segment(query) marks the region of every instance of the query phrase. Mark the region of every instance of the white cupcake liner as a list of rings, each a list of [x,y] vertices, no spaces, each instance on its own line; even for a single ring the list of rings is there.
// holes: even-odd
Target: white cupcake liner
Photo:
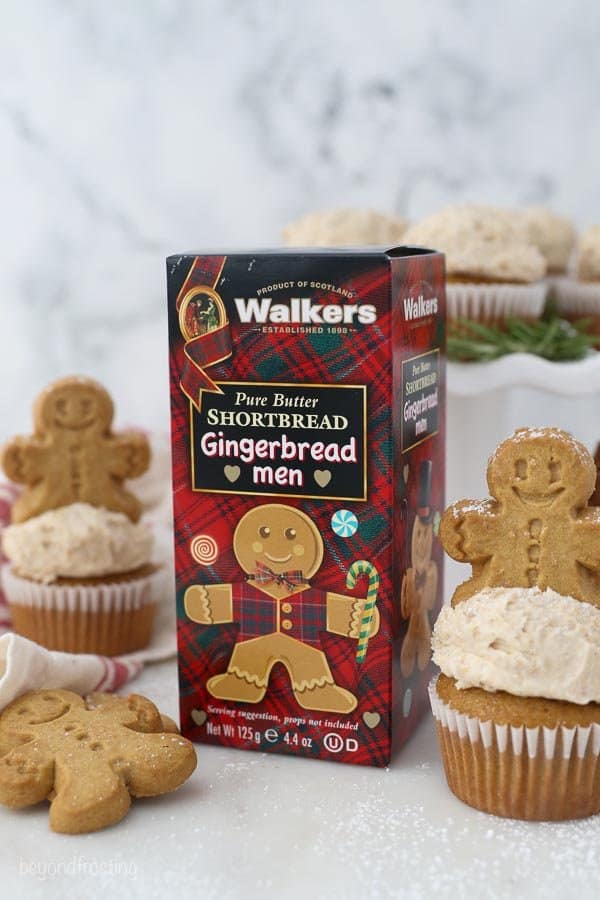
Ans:
[[[587,816],[600,812],[600,725],[596,723],[586,726],[533,727],[504,725],[460,713],[444,702],[436,692],[437,677],[429,684],[429,696],[436,724],[447,781],[450,788],[459,799],[475,808],[495,815],[528,820],[562,820]]]
[[[162,581],[162,570],[130,579],[126,578],[103,584],[40,584],[18,576],[7,566],[3,572],[3,584],[15,632],[51,650],[117,656],[143,649],[150,642]]]
[[[467,737],[473,743],[480,740],[486,749],[495,745],[502,754],[510,747],[515,754],[526,752],[529,758],[534,758],[542,751],[546,759],[564,758],[568,759],[575,755],[581,760],[591,751],[596,756],[600,756],[600,724],[570,727],[562,726],[551,728],[544,726],[533,727],[504,725],[467,716],[455,710],[440,699],[435,688],[437,678],[429,684],[429,696],[434,717],[445,728],[463,738]]]
[[[551,291],[556,301],[558,313],[573,318],[582,318],[590,316],[600,316],[600,282],[583,282],[571,277],[552,278]]]
[[[524,285],[495,283],[457,283],[449,282],[446,287],[448,319],[467,319],[484,322],[490,324],[503,321],[509,318],[532,319],[539,319],[544,309],[548,288],[545,282]]]
[[[163,574],[162,569],[133,579],[126,579],[98,585],[81,584],[77,585],[45,584],[27,579],[16,575],[10,566],[4,566],[2,572],[2,583],[8,602],[20,606],[78,612],[122,612],[139,609],[156,600],[157,588]]]

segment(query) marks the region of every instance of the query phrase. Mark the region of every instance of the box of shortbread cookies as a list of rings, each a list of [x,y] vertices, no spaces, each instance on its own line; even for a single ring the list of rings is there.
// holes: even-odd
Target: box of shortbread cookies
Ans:
[[[195,741],[383,767],[390,761],[392,742],[402,744],[414,729],[427,703],[427,685],[431,677],[430,624],[441,604],[443,558],[437,530],[444,503],[445,329],[444,263],[441,254],[414,248],[347,250],[292,250],[177,255],[167,259],[170,348],[174,509],[181,722],[183,734]]]

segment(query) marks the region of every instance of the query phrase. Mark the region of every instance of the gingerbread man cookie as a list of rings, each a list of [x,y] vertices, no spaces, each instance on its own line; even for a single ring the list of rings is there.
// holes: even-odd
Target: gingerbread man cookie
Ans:
[[[97,830],[117,822],[125,816],[131,804],[131,797],[154,796],[174,790],[190,776],[196,765],[196,755],[192,744],[178,734],[165,731],[161,716],[154,704],[141,696],[119,697],[95,693],[85,699],[65,689],[28,692],[10,704],[0,715],[0,802],[15,809],[50,799],[50,824],[53,830],[66,833],[79,833]]]
[[[432,560],[433,534],[433,512],[430,506],[432,464],[430,460],[424,460],[421,464],[419,472],[419,486],[416,517],[413,526],[411,541],[411,564],[403,577],[401,588],[401,613],[403,618],[408,620],[408,628],[402,645],[400,662],[402,675],[409,678],[417,664],[421,671],[425,669],[431,656],[431,628],[427,612],[435,606],[438,578],[437,564]]]
[[[77,502],[84,502],[128,515],[134,521],[138,521],[142,507],[137,498],[123,487],[124,479],[138,477],[148,468],[150,456],[148,441],[141,433],[127,432],[116,435],[110,432],[114,409],[111,397],[103,387],[91,379],[80,377],[66,377],[52,384],[37,398],[34,408],[34,434],[30,437],[16,437],[4,447],[1,457],[2,466],[10,480],[27,486],[12,508],[12,522],[18,523],[51,509]]]
[[[341,595],[311,586],[310,581],[321,565],[324,550],[321,536],[314,522],[304,513],[293,507],[273,503],[256,507],[245,514],[239,522],[233,535],[233,548],[237,559],[246,576],[246,581],[238,584],[194,585],[187,589],[183,600],[188,618],[200,624],[239,623],[239,634],[226,672],[212,677],[207,682],[207,690],[214,698],[249,703],[260,703],[267,690],[271,670],[277,662],[283,663],[289,674],[296,700],[303,709],[343,713],[350,713],[357,707],[357,699],[353,693],[336,684],[320,642],[321,632],[326,631],[359,641],[366,598]],[[371,636],[379,629],[379,615],[376,606],[369,627]]]
[[[452,599],[453,605],[488,587],[527,587],[551,588],[559,593],[600,606],[600,509],[587,506],[595,484],[596,471],[593,459],[587,450],[569,434],[556,428],[518,429],[499,446],[489,461],[487,476],[491,499],[480,501],[460,501],[447,509],[442,519],[440,534],[445,551],[454,559],[472,564],[472,577],[457,588]]]

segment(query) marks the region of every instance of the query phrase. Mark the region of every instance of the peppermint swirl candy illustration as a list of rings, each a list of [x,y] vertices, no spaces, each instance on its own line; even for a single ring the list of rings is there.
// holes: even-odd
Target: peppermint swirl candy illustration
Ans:
[[[346,509],[341,509],[334,513],[331,520],[331,525],[332,529],[336,535],[343,538],[347,538],[353,536],[356,532],[358,528],[358,520],[355,514]]]
[[[210,565],[215,562],[218,556],[219,549],[215,539],[206,534],[199,534],[193,538],[190,544],[190,550],[193,557],[200,565]]]

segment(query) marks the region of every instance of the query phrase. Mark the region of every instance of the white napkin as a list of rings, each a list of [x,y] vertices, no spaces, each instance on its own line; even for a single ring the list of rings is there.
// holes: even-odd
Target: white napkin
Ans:
[[[152,471],[142,478],[146,483],[141,493],[144,504],[144,517],[152,526],[156,541],[156,561],[164,566],[166,590],[158,606],[153,638],[147,648],[125,656],[112,658],[86,654],[74,654],[47,650],[34,642],[12,632],[10,615],[0,583],[0,711],[20,695],[31,690],[59,688],[71,690],[83,694],[98,690],[115,691],[137,676],[146,663],[171,658],[176,652],[175,601],[171,587],[174,583],[172,529],[171,521],[168,443],[159,436],[150,436],[154,452]],[[19,492],[17,486],[0,481],[0,530],[9,523],[11,507]],[[160,451],[156,452],[157,443]]]
[[[70,690],[83,694],[98,690],[112,690],[129,679],[141,669],[143,663],[121,664],[110,665],[113,661],[95,655],[73,654],[46,650],[34,642],[13,633],[6,633],[0,639],[0,709],[22,694],[31,690],[58,688]],[[135,673],[128,666],[138,669]]]

